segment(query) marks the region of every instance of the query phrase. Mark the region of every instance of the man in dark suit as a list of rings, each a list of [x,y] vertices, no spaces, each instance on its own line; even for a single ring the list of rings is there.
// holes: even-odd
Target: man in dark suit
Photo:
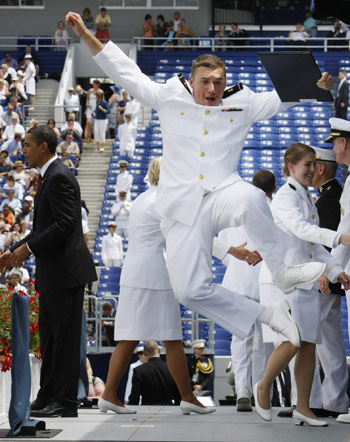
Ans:
[[[144,354],[149,358],[147,362],[135,368],[132,380],[132,390],[129,399],[129,405],[138,405],[141,396],[142,400],[141,405],[179,405],[181,399],[180,394],[165,362],[160,359],[160,353],[158,345],[155,341],[147,341],[144,345]]]
[[[25,137],[23,151],[27,158],[30,167],[39,167],[41,171],[39,178],[39,186],[36,197],[34,211],[33,228],[30,234],[0,256],[0,269],[3,273],[10,265],[23,262],[32,252],[36,259],[36,287],[39,292],[39,327],[42,362],[40,388],[37,398],[32,405],[32,416],[41,417],[54,417],[58,416],[77,417],[77,395],[80,364],[80,345],[82,310],[85,284],[97,279],[93,261],[85,243],[82,230],[80,192],[79,185],[71,172],[56,156],[57,137],[53,129],[46,126],[38,126],[29,129]]]
[[[338,74],[339,83],[335,100],[335,117],[345,119],[347,118],[347,109],[349,102],[349,84],[346,78],[346,70],[340,70]]]

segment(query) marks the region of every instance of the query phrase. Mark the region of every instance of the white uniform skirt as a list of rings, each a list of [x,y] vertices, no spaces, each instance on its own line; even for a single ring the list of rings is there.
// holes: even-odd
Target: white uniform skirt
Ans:
[[[30,78],[30,79],[25,81],[25,90],[27,94],[31,95],[35,95],[36,93],[36,85],[35,80],[34,78]]]
[[[291,306],[291,313],[298,326],[302,340],[310,343],[321,344],[322,340],[321,335],[321,314],[320,297],[325,295],[319,293],[317,289],[306,290],[298,289],[289,295],[283,294],[277,286],[265,282],[260,285],[260,301],[262,305],[268,305],[274,302],[278,302],[286,298]],[[285,337],[272,331],[268,326],[263,325],[263,338],[264,342],[271,342],[286,341]]]
[[[115,329],[114,336],[116,341],[125,340],[133,340],[137,341],[142,340],[182,340],[182,333],[180,311],[179,305],[175,298],[172,290],[156,290],[141,288],[134,288],[121,286],[115,322]]]
[[[106,137],[106,131],[107,127],[108,119],[96,119],[95,117],[94,124],[94,141],[96,142],[105,143]]]

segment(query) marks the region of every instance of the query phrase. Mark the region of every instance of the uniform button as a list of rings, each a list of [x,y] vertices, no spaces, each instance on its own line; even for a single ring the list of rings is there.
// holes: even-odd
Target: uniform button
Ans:
[[[309,243],[313,246],[315,243],[313,242]]]
[[[314,219],[316,215],[314,214],[312,214],[312,219]]]
[[[233,122],[233,119],[231,117],[230,122]]]
[[[210,114],[210,110],[206,109],[208,110],[205,110],[205,114],[207,115]]]
[[[314,256],[312,254],[308,254],[308,258],[312,259],[311,258]]]
[[[204,151],[203,153],[202,151],[200,154],[201,157],[204,157],[205,155]]]
[[[184,115],[184,112],[180,112],[180,115]]]
[[[207,135],[208,133],[207,129],[206,131],[205,129],[203,132],[204,135]]]
[[[201,174],[200,174],[199,179],[203,180],[202,179],[205,177]]]

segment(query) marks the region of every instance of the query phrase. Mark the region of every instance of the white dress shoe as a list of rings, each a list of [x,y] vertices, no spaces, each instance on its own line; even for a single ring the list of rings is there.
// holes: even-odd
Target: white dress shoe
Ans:
[[[245,390],[239,390],[237,393],[237,411],[239,412],[252,411],[251,396],[248,391],[244,389]]]
[[[305,423],[310,426],[319,427],[323,427],[328,426],[328,422],[317,419],[311,418],[309,418],[296,410],[294,410],[293,413],[293,420],[296,426],[297,425],[302,425]]]
[[[296,290],[297,286],[302,287],[303,284],[309,284],[317,281],[320,277],[325,271],[326,267],[325,263],[314,262],[310,262],[305,264],[285,267],[283,277],[278,281],[273,281],[284,293],[288,294]]]
[[[108,411],[112,411],[118,414],[135,414],[136,410],[127,407],[115,405],[114,403],[107,401],[102,398],[100,398],[98,402],[98,405],[100,412],[106,413]]]
[[[270,422],[272,419],[272,411],[271,407],[268,409],[264,409],[259,405],[258,398],[258,388],[259,382],[257,382],[254,387],[253,391],[255,402],[255,408],[259,416],[264,420]]]
[[[180,408],[183,414],[184,415],[188,415],[192,412],[200,414],[208,414],[216,411],[216,407],[209,407],[203,408],[189,402],[184,401],[182,400],[180,404]]]
[[[270,305],[271,310],[272,314],[271,319],[269,325],[272,330],[283,335],[296,347],[300,347],[300,335],[298,327],[294,319],[290,313],[290,306],[287,300],[285,299],[280,302],[274,303]]]
[[[339,414],[336,420],[338,422],[343,423],[350,424],[350,414]]]

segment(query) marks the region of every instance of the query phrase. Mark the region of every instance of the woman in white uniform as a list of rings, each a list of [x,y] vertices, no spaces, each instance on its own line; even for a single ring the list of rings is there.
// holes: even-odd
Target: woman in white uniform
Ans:
[[[155,209],[155,204],[161,159],[158,157],[151,162],[148,173],[151,187],[134,201],[130,214],[129,229],[129,244],[121,276],[119,300],[115,323],[115,339],[119,342],[111,357],[105,392],[99,402],[99,407],[102,412],[112,411],[123,414],[136,412],[123,405],[116,395],[117,389],[121,378],[127,367],[133,352],[140,340],[162,340],[166,349],[168,367],[177,385],[182,398],[180,407],[184,415],[192,412],[207,413],[214,411],[213,407],[204,408],[193,394],[190,384],[186,359],[181,343],[182,337],[181,322],[179,306],[173,294],[164,257],[165,241],[160,230],[160,218]]]
[[[315,170],[315,151],[309,146],[294,142],[287,150],[284,157],[284,172],[288,177],[287,183],[278,191],[270,206],[276,224],[286,233],[285,237],[288,242],[287,253],[285,259],[287,265],[300,264],[306,260],[323,262],[327,263],[326,274],[332,282],[338,281],[348,286],[350,279],[323,246],[335,247],[341,243],[349,246],[349,234],[340,235],[331,230],[319,227],[316,207],[307,189],[312,184],[312,180]],[[313,426],[327,426],[327,422],[318,420],[309,407],[309,400],[315,367],[315,345],[321,342],[320,317],[320,295],[316,283],[297,288],[287,297],[291,310],[299,328],[302,344],[300,349],[285,341],[274,350],[268,362],[265,374],[262,380],[254,385],[254,393],[257,411],[262,418],[268,421],[272,419],[270,403],[270,389],[275,378],[288,364],[291,359],[296,355],[295,366],[295,378],[297,386],[297,404],[293,414],[293,418],[296,425],[306,423]],[[261,302],[266,304],[272,301],[283,299],[285,295],[272,285],[272,278],[266,266],[262,269],[264,282],[270,277],[269,291],[261,293]],[[274,341],[283,341],[283,337],[276,335]]]
[[[34,97],[36,93],[36,82],[35,84],[36,69],[34,64],[32,61],[32,56],[29,54],[27,54],[24,59],[26,68],[25,73],[24,81],[26,94],[29,96],[29,102],[30,106],[34,106]]]

